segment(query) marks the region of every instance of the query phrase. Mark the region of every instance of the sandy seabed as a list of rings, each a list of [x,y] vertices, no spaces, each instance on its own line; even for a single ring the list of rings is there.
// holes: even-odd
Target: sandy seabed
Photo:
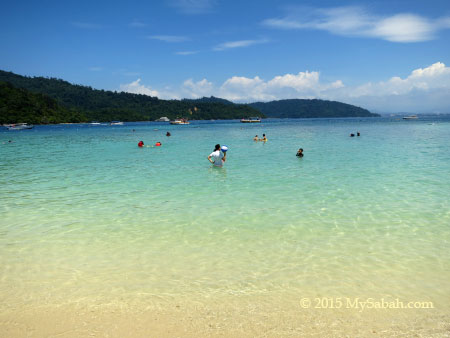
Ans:
[[[96,305],[87,305],[80,303],[53,305],[31,306],[23,308],[10,308],[0,312],[0,337],[14,338],[19,337],[450,337],[450,314],[436,309],[374,309],[361,311],[356,309],[303,309],[298,302],[281,303],[247,296],[235,296],[224,299],[206,299],[199,301],[156,301],[147,306],[139,305],[131,306],[127,302]]]

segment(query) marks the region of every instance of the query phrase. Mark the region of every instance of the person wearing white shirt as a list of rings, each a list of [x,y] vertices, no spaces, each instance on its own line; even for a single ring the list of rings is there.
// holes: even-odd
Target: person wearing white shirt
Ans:
[[[208,157],[209,162],[213,164],[214,166],[218,167],[222,167],[224,163],[226,160],[226,151],[225,153],[221,152],[220,148],[221,148],[220,144],[216,144],[214,150]]]

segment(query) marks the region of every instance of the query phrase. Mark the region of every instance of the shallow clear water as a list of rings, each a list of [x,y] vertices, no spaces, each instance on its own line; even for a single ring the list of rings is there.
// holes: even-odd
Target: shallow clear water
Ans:
[[[81,125],[37,126],[33,130],[0,132],[0,300],[3,307],[17,307],[39,303],[87,302],[106,303],[125,299],[129,304],[153,297],[197,298],[233,294],[284,295],[288,298],[306,296],[397,297],[410,301],[432,301],[442,308],[448,308],[450,295],[450,119],[434,117],[410,121],[384,118],[372,119],[268,120],[259,125],[242,124],[237,121],[193,122],[188,126],[172,126],[160,123],[137,123],[114,127]],[[216,143],[229,145],[228,160],[224,168],[212,168],[206,158]],[[161,140],[162,147],[137,148],[139,139],[150,145]],[[252,141],[253,136],[267,134],[268,143]],[[294,156],[299,146],[304,149],[304,159]],[[350,138],[349,133],[361,131],[361,137]]]

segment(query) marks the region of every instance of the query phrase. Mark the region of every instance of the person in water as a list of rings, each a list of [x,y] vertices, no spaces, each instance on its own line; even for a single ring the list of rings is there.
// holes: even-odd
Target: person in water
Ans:
[[[259,140],[265,142],[267,141],[267,140],[266,136],[267,135],[263,134],[263,138]]]
[[[138,146],[139,147],[143,147],[144,146],[144,142],[143,141],[139,141]]]
[[[357,136],[360,136],[360,132],[357,132]]]
[[[209,162],[213,164],[214,166],[218,167],[222,167],[224,163],[226,160],[226,151],[225,153],[221,152],[220,148],[221,148],[220,144],[216,144],[214,150],[208,157]]]
[[[301,147],[297,152],[296,156],[299,157],[303,157],[304,156],[303,151],[303,150]]]
[[[170,137],[172,135],[170,134],[172,133],[168,132],[167,131],[166,136]]]
[[[352,133],[351,132],[350,137],[354,137],[356,135]]]
[[[252,139],[255,141],[258,141],[259,140],[258,135],[254,135],[256,136]]]
[[[155,146],[160,146],[163,144],[160,142],[156,142]]]

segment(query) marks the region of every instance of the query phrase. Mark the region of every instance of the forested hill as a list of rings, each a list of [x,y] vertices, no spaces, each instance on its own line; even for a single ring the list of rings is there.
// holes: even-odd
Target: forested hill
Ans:
[[[283,100],[267,102],[259,102],[248,104],[252,107],[269,117],[278,118],[322,118],[345,117],[375,117],[380,115],[374,114],[365,109],[348,104],[339,102],[314,99],[289,99],[287,100]]]
[[[235,119],[253,116],[265,116],[258,111],[248,105],[238,104],[230,104],[228,101],[214,98],[195,100],[163,100],[145,95],[99,90],[84,86],[72,84],[61,79],[38,77],[27,77],[15,74],[11,72],[0,71],[0,82],[8,83],[14,87],[27,90],[33,93],[43,94],[55,100],[58,105],[74,113],[79,117],[84,115],[87,121],[95,120],[102,121],[120,120],[125,121],[143,121],[154,120],[162,116],[166,116],[171,119],[182,117],[195,120],[210,119]],[[15,107],[10,105],[7,109],[11,117],[15,114],[20,117],[20,111],[14,111]],[[22,121],[11,121],[14,122],[30,122],[22,119]],[[60,122],[72,122],[67,119]]]
[[[0,124],[19,123],[46,124],[51,123],[74,122],[81,122],[87,119],[84,115],[61,106],[53,99],[43,94],[37,93],[33,93],[27,90],[13,87],[10,83],[4,83],[0,82]]]

